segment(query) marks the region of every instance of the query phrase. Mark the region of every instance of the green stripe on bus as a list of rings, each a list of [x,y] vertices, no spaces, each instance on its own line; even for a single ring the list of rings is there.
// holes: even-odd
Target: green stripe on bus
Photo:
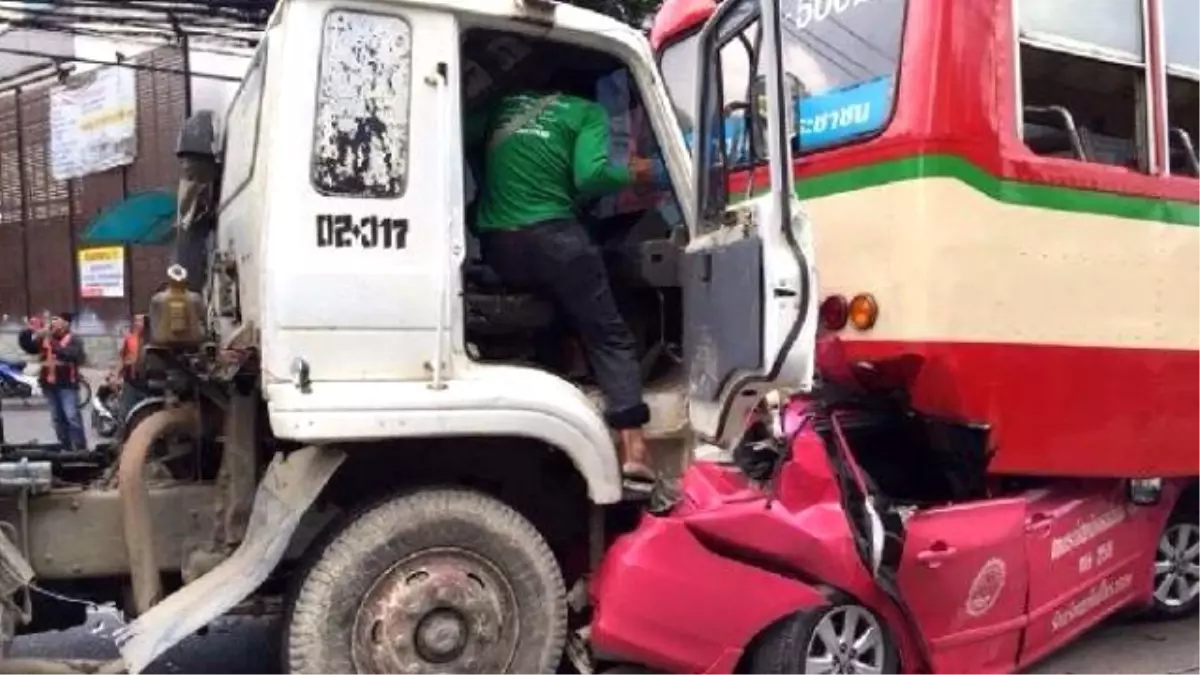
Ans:
[[[801,179],[797,183],[797,194],[802,199],[812,199],[911,179],[935,177],[949,177],[958,179],[998,201],[1041,208],[1162,222],[1190,226],[1200,225],[1200,206],[1187,202],[1134,196],[1029,183],[997,178],[962,158],[944,154],[929,154],[888,161]]]

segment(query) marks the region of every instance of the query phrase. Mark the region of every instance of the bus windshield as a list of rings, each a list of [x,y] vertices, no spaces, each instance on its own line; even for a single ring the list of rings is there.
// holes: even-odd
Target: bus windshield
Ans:
[[[798,152],[810,152],[868,137],[882,130],[890,119],[900,56],[906,0],[782,0],[784,66],[797,94],[793,114],[793,149]],[[699,34],[667,43],[661,51],[660,68],[688,139],[696,116],[696,85]],[[738,139],[743,108],[737,106],[750,90],[749,67],[756,44],[750,34],[745,39],[732,41],[722,49],[722,91],[728,111],[726,139]],[[746,158],[733,147],[729,153],[730,159]]]

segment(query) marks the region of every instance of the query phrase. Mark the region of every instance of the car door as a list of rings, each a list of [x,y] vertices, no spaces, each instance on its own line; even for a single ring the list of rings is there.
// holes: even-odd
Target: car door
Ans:
[[[986,500],[916,511],[904,525],[904,549],[897,574],[898,587],[929,650],[933,672],[1011,672],[1015,669],[1026,618],[1026,595],[1029,583],[1025,544],[1025,501],[1019,498]]]
[[[858,554],[880,588],[892,598],[906,620],[920,651],[919,658],[934,672],[1013,672],[1026,619],[1028,576],[1025,543],[1025,501],[1021,499],[994,499],[930,508],[895,503],[875,489],[850,452],[833,413],[834,441],[831,450],[832,465],[838,480],[841,502],[851,529]]]
[[[693,429],[704,439],[724,446],[736,435],[748,410],[768,389],[807,389],[811,384],[815,343],[815,278],[811,231],[794,194],[791,150],[786,121],[790,109],[780,57],[780,15],[778,0],[729,0],[721,4],[701,32],[696,130],[692,150],[696,200],[692,204],[691,232],[681,271],[684,293],[684,355],[688,365],[689,412]],[[742,200],[728,192],[727,174],[735,168],[723,114],[727,103],[740,101],[746,111],[753,111],[760,132],[748,158],[766,190]],[[755,48],[752,56],[735,62],[724,58],[723,46],[753,34]],[[740,68],[745,87],[728,87],[731,69]],[[765,95],[752,95],[751,82],[765,82]]]
[[[1025,496],[1027,502],[1026,547],[1030,564],[1029,623],[1021,663],[1031,663],[1063,645],[1122,605],[1138,592],[1144,593],[1152,575],[1152,561],[1147,558],[1147,550],[1152,550],[1153,542],[1146,542],[1132,508],[1127,505],[1122,480],[1058,481],[1049,488],[1029,491]]]

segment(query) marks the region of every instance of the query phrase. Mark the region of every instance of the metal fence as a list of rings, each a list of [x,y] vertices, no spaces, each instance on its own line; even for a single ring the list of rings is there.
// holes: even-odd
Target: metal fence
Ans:
[[[125,255],[125,297],[108,299],[80,298],[76,257],[80,236],[95,215],[128,194],[150,189],[174,189],[177,173],[174,151],[177,133],[185,116],[187,93],[182,50],[166,46],[134,57],[129,62],[165,70],[137,70],[137,155],[134,164],[64,182],[53,180],[50,169],[49,93],[57,78],[6,88],[0,82],[0,329],[10,328],[27,316],[47,311],[71,310],[83,318],[89,332],[114,334],[134,312],[142,312],[155,289],[164,280],[168,252],[164,246],[128,246]]]

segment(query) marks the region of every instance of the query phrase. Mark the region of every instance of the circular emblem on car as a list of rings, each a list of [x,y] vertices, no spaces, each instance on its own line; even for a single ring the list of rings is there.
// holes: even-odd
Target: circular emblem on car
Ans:
[[[987,613],[994,605],[998,599],[1006,581],[1006,564],[1001,558],[991,558],[980,569],[970,587],[965,607],[967,614],[973,617],[979,617]]]

